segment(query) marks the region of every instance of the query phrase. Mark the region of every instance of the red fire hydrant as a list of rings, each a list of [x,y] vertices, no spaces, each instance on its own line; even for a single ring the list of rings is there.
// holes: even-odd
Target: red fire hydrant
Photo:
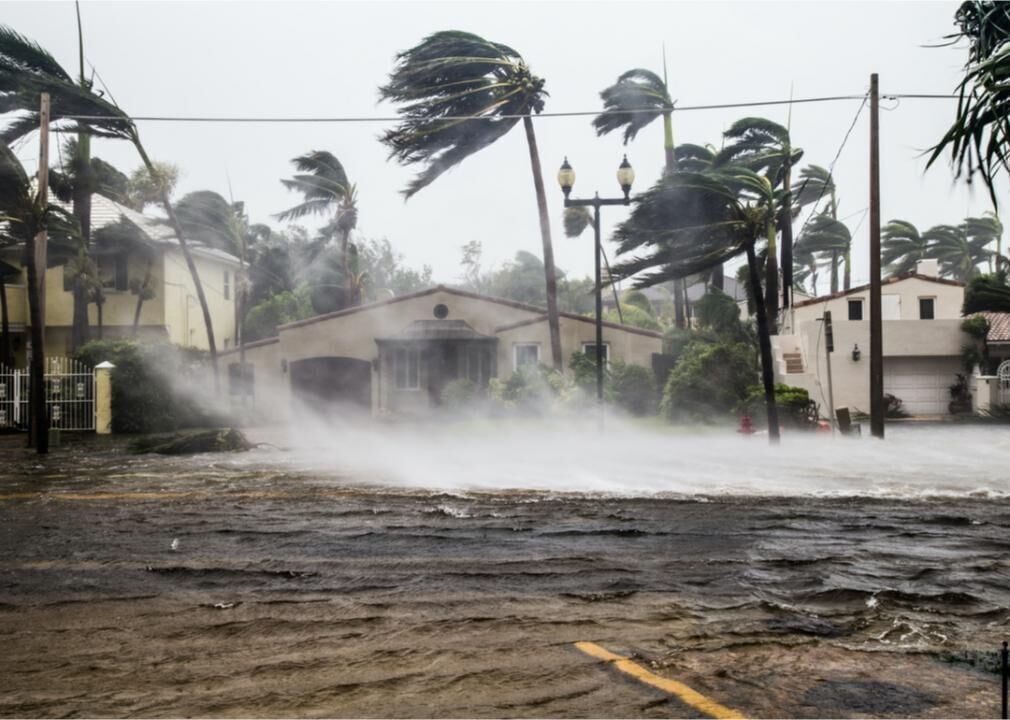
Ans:
[[[755,431],[752,422],[752,418],[748,415],[741,416],[740,425],[737,431],[738,433],[747,435],[754,434]]]

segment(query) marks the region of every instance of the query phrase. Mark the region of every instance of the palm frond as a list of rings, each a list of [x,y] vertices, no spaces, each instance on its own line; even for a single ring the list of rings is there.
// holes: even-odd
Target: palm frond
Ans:
[[[673,105],[665,84],[659,76],[646,69],[636,68],[622,74],[614,84],[604,89],[600,94],[604,107],[604,112],[593,119],[592,123],[598,135],[602,136],[616,130],[624,128],[624,143],[627,144],[635,138],[638,132],[664,113],[673,111]]]

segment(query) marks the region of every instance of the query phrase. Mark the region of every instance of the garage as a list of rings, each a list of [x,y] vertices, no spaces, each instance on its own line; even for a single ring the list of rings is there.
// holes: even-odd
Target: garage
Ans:
[[[893,395],[902,401],[902,409],[909,414],[915,416],[948,414],[948,407],[951,399],[949,387],[956,382],[956,374],[963,371],[957,358],[922,357],[912,358],[884,358],[884,393]]]
[[[371,406],[371,362],[345,357],[317,357],[290,362],[292,394],[296,400],[321,413],[340,412],[353,408],[369,410]]]

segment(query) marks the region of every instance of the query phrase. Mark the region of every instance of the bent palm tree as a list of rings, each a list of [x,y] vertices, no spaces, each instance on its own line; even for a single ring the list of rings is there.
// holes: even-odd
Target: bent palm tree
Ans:
[[[746,253],[752,295],[755,305],[770,441],[774,443],[779,439],[778,413],[775,398],[769,321],[762,300],[756,244],[774,217],[774,191],[767,179],[743,168],[727,168],[724,172],[712,171],[697,173],[680,172],[665,176],[654,186],[639,196],[630,218],[617,227],[614,236],[619,242],[619,254],[641,253],[614,267],[616,277],[636,277],[635,287],[646,287],[706,270]]]
[[[349,243],[350,233],[356,227],[358,214],[356,186],[349,182],[345,169],[337,158],[329,151],[312,151],[291,160],[298,172],[293,178],[280,180],[285,187],[303,194],[303,202],[276,215],[277,219],[286,221],[298,219],[310,215],[330,216],[330,222],[320,231],[324,238],[336,237],[339,241],[341,256],[342,298],[337,305],[338,309],[349,304],[353,286]]]
[[[471,155],[490,145],[510,131],[522,116],[528,146],[541,233],[552,359],[555,368],[563,368],[557,301],[557,282],[548,213],[539,154],[531,115],[543,111],[546,94],[543,79],[534,75],[519,53],[510,47],[462,31],[444,31],[430,35],[413,48],[398,54],[387,84],[379,88],[380,98],[400,104],[401,124],[383,135],[382,142],[390,148],[390,156],[405,164],[423,163],[426,167],[408,185],[403,194],[408,198]]]
[[[49,93],[52,99],[50,121],[54,123],[83,116],[89,120],[77,122],[72,129],[89,135],[129,140],[133,145],[158,188],[161,201],[177,237],[196,290],[206,329],[211,362],[216,382],[218,376],[216,346],[209,306],[198,271],[171,202],[166,184],[161,181],[161,174],[149,157],[141,141],[138,130],[123,110],[92,92],[89,85],[78,86],[49,53],[36,43],[5,26],[0,26],[0,106],[5,112],[20,111],[19,115],[0,132],[0,140],[7,144],[37,128],[39,124],[39,98],[42,93]]]
[[[669,94],[666,80],[648,69],[636,68],[623,73],[614,84],[600,92],[605,111],[593,119],[592,123],[599,137],[617,130],[624,130],[623,141],[625,145],[632,141],[642,129],[659,117],[663,117],[664,135],[664,173],[671,173],[678,169],[672,125],[672,116],[674,105]],[[679,328],[686,327],[685,300],[685,279],[674,282],[675,325]]]
[[[980,217],[970,217],[965,219],[961,226],[969,240],[979,243],[986,248],[991,244],[995,244],[995,250],[991,258],[995,262],[990,264],[990,271],[1000,271],[1006,259],[1002,253],[1002,240],[1003,226],[998,216],[994,213],[989,212]]]
[[[773,332],[777,332],[777,322],[779,306],[779,265],[777,257],[777,234],[781,231],[783,235],[781,253],[782,287],[782,307],[788,308],[793,281],[792,256],[791,169],[802,157],[803,151],[792,146],[789,132],[787,128],[764,118],[748,117],[735,122],[723,135],[730,141],[715,157],[714,164],[721,167],[730,164],[741,165],[757,173],[763,174],[773,189],[782,188],[781,196],[773,199],[773,205],[766,232],[768,249],[768,261],[766,265],[766,306]]]
[[[1010,150],[1010,85],[1005,81],[1010,74],[1010,4],[993,0],[971,0],[960,5],[955,15],[955,22],[960,31],[949,36],[952,44],[962,39],[970,41],[964,77],[957,87],[959,100],[954,121],[934,148],[927,162],[927,169],[948,149],[957,177],[965,173],[969,183],[977,172],[989,191],[994,208],[998,206],[995,189],[995,179],[999,172],[1007,170]]]
[[[881,229],[881,260],[889,274],[902,274],[914,271],[918,262],[929,257],[929,239],[924,237],[913,224],[905,220],[893,219]]]
[[[812,218],[805,226],[796,242],[796,250],[798,254],[811,253],[817,256],[829,258],[831,263],[831,293],[839,292],[838,266],[840,257],[844,262],[843,290],[849,290],[851,278],[851,254],[852,236],[846,225],[827,214],[823,213]]]
[[[928,256],[939,261],[941,275],[966,283],[981,273],[977,265],[988,262],[991,252],[984,247],[990,241],[988,236],[968,238],[962,226],[938,225],[923,233],[923,237],[928,243]]]

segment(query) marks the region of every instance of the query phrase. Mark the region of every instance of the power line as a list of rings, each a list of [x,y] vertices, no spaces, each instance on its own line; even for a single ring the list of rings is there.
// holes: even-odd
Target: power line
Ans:
[[[401,116],[302,117],[206,116],[183,116],[149,115],[127,117],[130,122],[182,122],[205,123],[350,123],[397,122],[402,120]],[[837,95],[792,99],[785,99],[684,106],[674,106],[674,113],[683,112],[833,102],[864,99],[866,95]],[[655,113],[654,109],[635,110],[547,112],[531,116],[537,118],[556,118],[613,115],[629,115]],[[437,119],[444,121],[525,119],[528,115],[523,114],[508,114],[510,115],[444,116]],[[957,95],[925,94],[888,94],[880,97],[890,99],[957,99]],[[108,120],[108,116],[82,115],[68,115],[67,119],[86,121]]]

